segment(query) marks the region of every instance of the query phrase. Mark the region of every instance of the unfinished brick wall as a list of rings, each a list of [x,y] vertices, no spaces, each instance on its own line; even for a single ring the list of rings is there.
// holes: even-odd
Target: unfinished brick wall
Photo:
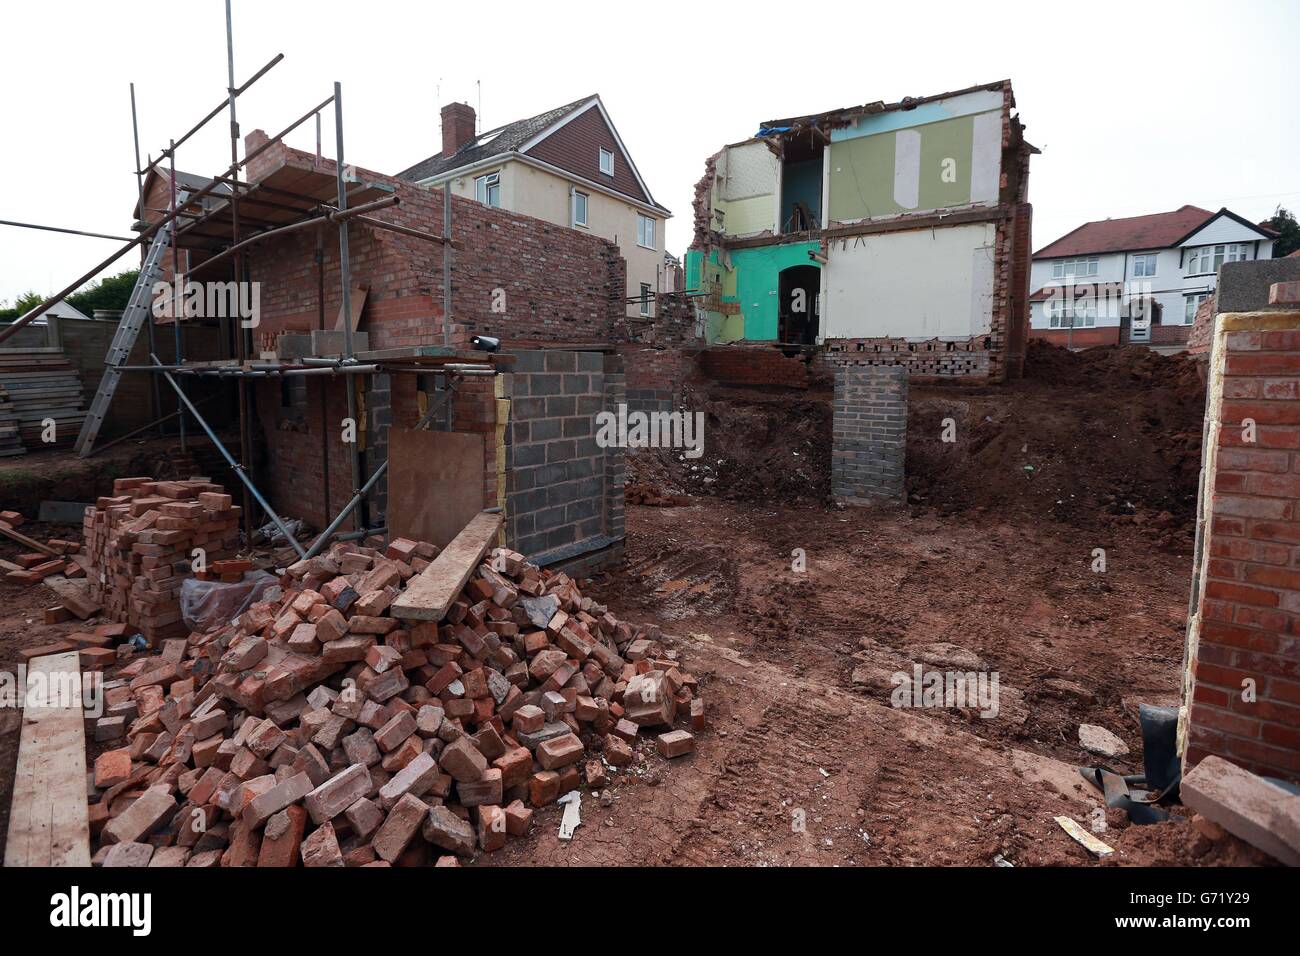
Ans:
[[[833,415],[832,473],[831,479],[832,493],[837,500],[851,505],[902,500],[904,495],[904,466],[906,438],[908,373],[905,367],[845,365],[836,369]]]
[[[548,350],[513,351],[515,363],[509,376],[510,424],[506,434],[506,535],[509,545],[539,563],[565,562],[604,548],[622,539],[621,449],[598,447],[596,415],[622,399],[622,375],[614,363],[607,379],[606,357],[603,353]]]
[[[615,244],[576,230],[453,196],[452,308],[454,345],[465,348],[473,335],[486,334],[521,343],[554,342],[593,343],[626,339],[626,264]],[[352,281],[369,286],[362,322],[372,349],[443,344],[443,245],[355,223],[348,234]],[[319,266],[314,230],[294,233],[257,245],[248,257],[251,279],[261,282],[261,333],[333,328],[341,306],[337,231],[325,229]],[[391,188],[401,203],[373,214],[377,218],[437,235],[442,233],[444,194],[371,171],[357,170],[358,179]],[[249,175],[253,178],[281,164],[333,174],[334,163],[278,144],[259,157]],[[256,149],[266,136],[257,130],[247,138],[246,149]]]
[[[767,344],[733,345],[711,347],[700,355],[700,367],[703,374],[720,383],[731,385],[774,386],[804,389],[808,387],[808,358],[802,354],[789,356]]]
[[[660,412],[673,411],[681,398],[684,384],[695,372],[699,350],[691,348],[655,348],[632,346],[621,346],[618,351],[625,377],[625,401],[630,411]]]
[[[1207,418],[1206,462],[1201,507],[1204,526],[1196,611],[1189,625],[1184,684],[1183,766],[1188,770],[1207,755],[1217,755],[1258,773],[1300,781],[1300,567],[1300,339],[1300,312],[1221,314],[1214,336]]]
[[[845,366],[866,367],[900,367],[905,369],[912,380],[920,382],[958,379],[973,382],[992,380],[995,373],[994,351],[986,340],[975,339],[965,342],[944,342],[937,339],[921,342],[908,342],[897,339],[844,339],[831,342],[829,350],[817,357],[820,367],[834,369]]]

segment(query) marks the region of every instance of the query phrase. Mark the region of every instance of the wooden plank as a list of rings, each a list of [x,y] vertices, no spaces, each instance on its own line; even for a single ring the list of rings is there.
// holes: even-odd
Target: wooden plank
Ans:
[[[390,537],[406,537],[445,548],[483,508],[484,464],[483,436],[478,434],[389,428],[388,508],[386,516]]]
[[[368,294],[368,287],[363,285],[353,285],[350,290],[351,328],[354,332],[358,330],[362,314]],[[343,307],[341,302],[336,323],[335,330],[341,332],[344,328],[344,322]]]
[[[72,652],[35,658],[28,664],[28,679],[4,862],[5,867],[40,866],[90,866],[88,812],[86,796],[86,750],[78,652]]]
[[[25,546],[52,556],[61,557],[61,553],[15,530],[6,522],[0,520],[0,533]]]
[[[409,620],[440,621],[468,581],[489,549],[495,544],[502,522],[501,513],[480,512],[434,560],[426,569],[409,581],[405,590],[392,605],[392,616]]]

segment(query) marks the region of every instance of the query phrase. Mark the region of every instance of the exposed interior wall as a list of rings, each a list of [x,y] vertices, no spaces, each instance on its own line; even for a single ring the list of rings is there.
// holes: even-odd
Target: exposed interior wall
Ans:
[[[892,336],[907,338],[964,337],[984,335],[991,331],[994,295],[996,227],[991,222],[830,240],[827,256],[823,318],[826,338],[850,338]]]
[[[1003,92],[984,90],[925,104],[914,109],[854,117],[848,125],[832,130],[828,167],[830,222],[848,223],[947,208],[996,205],[999,197],[1005,104]]]
[[[718,159],[713,199],[714,228],[733,238],[775,232],[776,198],[781,172],[781,162],[764,142],[750,142],[727,148]]]
[[[821,158],[786,163],[782,172],[781,226],[784,232],[794,213],[796,205],[801,203],[811,211],[814,222],[820,223],[821,215],[823,176],[823,162]]]
[[[720,254],[715,249],[707,259],[697,250],[689,251],[687,259],[687,288],[697,288],[707,294],[696,302],[705,315],[704,334],[706,343],[738,341],[777,341],[780,271],[793,266],[816,264],[808,255],[820,249],[820,242],[808,241],[729,250]]]

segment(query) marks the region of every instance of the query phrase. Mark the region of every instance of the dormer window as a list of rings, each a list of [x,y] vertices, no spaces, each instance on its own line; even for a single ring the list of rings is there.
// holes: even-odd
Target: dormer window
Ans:
[[[599,149],[599,168],[601,173],[606,175],[613,176],[614,172],[614,152],[603,147]]]

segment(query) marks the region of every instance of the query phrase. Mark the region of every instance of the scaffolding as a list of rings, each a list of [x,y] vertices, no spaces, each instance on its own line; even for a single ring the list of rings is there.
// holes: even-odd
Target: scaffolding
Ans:
[[[153,314],[148,319],[150,365],[113,364],[115,372],[151,374],[157,410],[160,378],[177,394],[177,410],[94,449],[88,445],[82,454],[90,454],[177,418],[182,452],[187,446],[187,418],[197,423],[243,485],[244,534],[249,542],[258,523],[252,506],[255,501],[303,561],[317,555],[332,538],[359,538],[387,532],[385,527],[364,528],[357,508],[387,471],[386,459],[365,478],[364,451],[353,440],[350,457],[352,494],[348,502],[305,549],[255,484],[252,473],[252,406],[249,389],[252,380],[312,376],[340,377],[347,382],[347,418],[357,421],[356,378],[387,372],[441,373],[444,386],[415,427],[426,428],[449,401],[460,378],[497,375],[501,356],[451,347],[452,202],[449,189],[444,189],[443,230],[441,236],[368,215],[400,203],[391,186],[349,180],[345,166],[342,87],[335,81],[332,93],[241,159],[237,99],[285,58],[279,53],[241,85],[235,86],[232,0],[225,0],[228,87],[224,99],[146,164],[141,165],[134,83],[130,91],[138,202],[137,235],[83,275],[0,330],[0,344],[164,228],[173,229],[172,255],[174,363],[165,364],[158,358]],[[324,227],[336,225],[339,248],[343,350],[341,356],[307,356],[289,361],[255,361],[251,331],[243,321],[231,322],[221,345],[235,354],[217,362],[192,362],[185,359],[180,280],[225,263],[238,281],[247,281],[249,250],[266,240],[309,229],[318,229],[317,262],[321,263]],[[442,345],[359,351],[355,350],[348,232],[353,222],[442,245],[443,300]],[[336,145],[335,172],[328,183],[323,172],[279,171],[255,181],[239,176],[251,163],[309,120],[316,119],[316,164],[321,162],[321,113],[333,106]],[[224,111],[229,113],[231,164],[206,181],[181,181],[176,166],[177,149]],[[239,456],[231,453],[185,391],[183,381],[211,377],[233,382],[238,398]],[[146,208],[146,180],[151,174],[166,177],[170,198],[165,208]],[[104,238],[123,237],[0,219],[0,224]],[[203,250],[209,258],[189,266],[190,249]],[[329,481],[328,452],[324,449],[327,498]],[[350,516],[353,531],[339,533]],[[186,267],[181,267],[181,248],[186,249]],[[322,270],[320,310],[324,315]]]

